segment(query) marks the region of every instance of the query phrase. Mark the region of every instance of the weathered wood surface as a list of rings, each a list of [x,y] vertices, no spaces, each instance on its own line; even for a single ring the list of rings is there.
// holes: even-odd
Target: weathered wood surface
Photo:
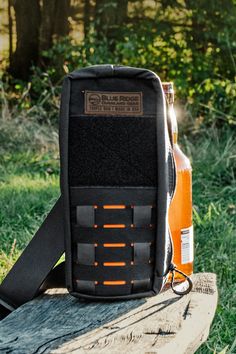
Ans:
[[[0,323],[0,352],[21,354],[44,353],[62,354],[66,353],[87,354],[119,354],[125,353],[134,354],[189,354],[194,353],[201,344],[206,340],[215,311],[217,303],[216,275],[209,273],[194,274],[194,290],[189,294],[182,297],[177,296],[170,290],[152,298],[118,302],[102,303],[95,302],[91,303],[81,302],[67,294],[64,290],[55,290],[26,304],[14,312]]]

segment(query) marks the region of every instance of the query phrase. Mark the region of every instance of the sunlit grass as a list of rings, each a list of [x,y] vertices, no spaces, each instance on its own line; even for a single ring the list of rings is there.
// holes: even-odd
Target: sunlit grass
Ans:
[[[8,176],[5,183],[3,182],[0,183],[0,193],[1,205],[4,206],[0,211],[0,231],[1,249],[5,251],[9,251],[15,239],[16,239],[15,249],[21,250],[31,238],[31,236],[40,224],[47,211],[48,211],[59,194],[58,177],[54,176],[50,176],[46,177],[39,174],[35,174],[30,176],[31,175]]]
[[[23,111],[17,118],[5,116],[1,118],[0,125],[0,199],[1,203],[0,214],[0,249],[7,254],[11,251],[13,259],[24,248],[40,224],[59,194],[59,181],[58,177],[59,169],[58,144],[58,136],[55,128],[49,125],[40,125],[34,118],[27,117]],[[5,258],[4,254],[0,257],[1,269],[0,277],[4,272],[4,267],[1,265]]]
[[[236,138],[233,131],[227,130],[219,131],[212,129],[190,139],[186,138],[183,142],[186,150],[190,156],[193,164],[193,189],[194,211],[195,241],[195,272],[213,272],[217,274],[217,281],[219,293],[219,302],[214,321],[211,328],[210,335],[207,342],[197,352],[198,354],[219,353],[235,353],[235,344],[233,344],[235,336],[236,314],[236,277],[235,273],[236,259],[236,156]]]

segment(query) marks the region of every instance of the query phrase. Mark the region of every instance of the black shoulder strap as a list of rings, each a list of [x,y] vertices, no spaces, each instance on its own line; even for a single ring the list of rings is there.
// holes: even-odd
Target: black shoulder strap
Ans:
[[[15,264],[5,278],[0,286],[0,319],[2,319],[19,306],[35,297],[41,292],[50,287],[60,287],[64,286],[65,279],[64,274],[64,264],[59,265],[53,269],[53,268],[63,253],[64,251],[64,229],[62,205],[62,201],[60,197],[37,232]]]

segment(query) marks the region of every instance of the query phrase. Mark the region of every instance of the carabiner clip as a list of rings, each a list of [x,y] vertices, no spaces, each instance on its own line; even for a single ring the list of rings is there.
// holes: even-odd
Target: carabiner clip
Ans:
[[[171,264],[170,269],[169,269],[172,275],[171,280],[171,287],[174,293],[181,296],[187,294],[192,290],[193,286],[192,279],[191,281],[190,277],[183,272],[177,269],[177,267],[173,264]],[[188,283],[188,288],[186,290],[180,291],[179,291],[174,288],[174,284],[175,272],[176,272],[184,276]]]

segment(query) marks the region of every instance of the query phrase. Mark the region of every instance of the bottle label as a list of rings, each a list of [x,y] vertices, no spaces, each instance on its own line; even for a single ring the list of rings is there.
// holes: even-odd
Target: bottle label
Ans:
[[[181,263],[184,264],[190,263],[193,262],[193,226],[192,226],[188,228],[181,229]]]

